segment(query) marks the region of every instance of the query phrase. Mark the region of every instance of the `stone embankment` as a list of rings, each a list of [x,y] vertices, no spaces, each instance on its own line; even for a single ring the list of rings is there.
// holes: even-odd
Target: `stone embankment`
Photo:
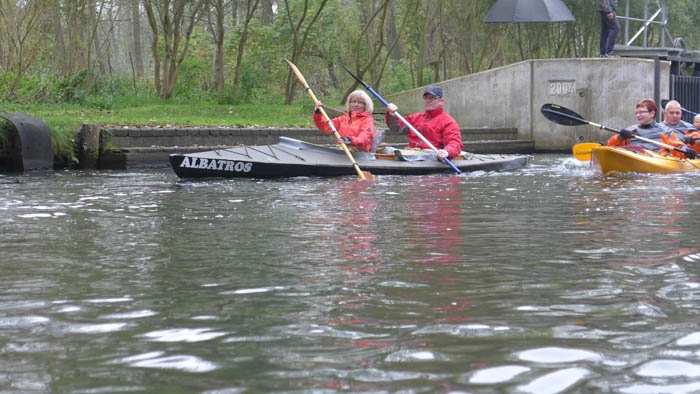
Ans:
[[[246,145],[263,145],[276,144],[282,136],[322,145],[335,145],[333,136],[321,132],[314,128],[255,128],[195,127],[191,128],[173,127],[120,127],[84,124],[76,137],[76,151],[79,167],[85,169],[119,169],[161,167],[168,167],[168,156],[173,153],[186,153]],[[57,168],[73,167],[75,163],[63,163],[54,158],[50,142],[44,143],[37,137],[42,136],[51,141],[47,126],[31,128],[26,127],[26,119],[41,120],[22,114],[5,115],[7,118],[22,116],[13,128],[9,127],[6,133],[8,137],[0,140],[0,171],[20,171],[52,167]],[[465,151],[477,153],[533,153],[535,146],[534,140],[518,140],[518,129],[484,129],[461,129]],[[398,148],[406,146],[407,136],[399,132],[395,123],[386,131],[383,143]],[[384,114],[377,114],[376,125],[384,125]],[[35,158],[43,156],[47,158],[40,161]]]
[[[78,157],[81,168],[118,169],[154,167],[168,167],[168,154],[179,152],[190,152],[203,151],[243,145],[267,145],[279,142],[279,137],[283,136],[323,145],[334,145],[334,138],[313,128],[103,128],[91,125],[84,125],[80,132]],[[532,153],[534,149],[534,141],[517,139],[517,129],[463,129],[462,133],[465,151],[477,153]],[[388,130],[384,139],[385,144],[396,147],[406,146],[407,136],[394,130]]]

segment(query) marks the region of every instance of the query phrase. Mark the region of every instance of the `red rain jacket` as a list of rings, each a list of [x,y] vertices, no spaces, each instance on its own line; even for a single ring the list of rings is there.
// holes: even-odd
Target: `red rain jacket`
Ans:
[[[361,112],[347,112],[341,116],[330,120],[331,121],[341,137],[347,137],[351,139],[351,145],[363,151],[369,152],[374,135],[374,125],[372,115],[363,111]],[[313,119],[316,126],[320,131],[327,133],[332,133],[332,129],[322,114],[314,112]]]
[[[417,130],[438,149],[443,149],[447,151],[450,159],[460,154],[463,148],[460,129],[456,121],[448,114],[444,112],[443,105],[433,110],[420,113],[416,113],[403,118]],[[417,147],[423,149],[432,149],[427,145],[416,134],[409,130],[408,133],[409,143],[408,147],[411,148]],[[386,116],[387,126],[389,123],[391,115],[387,112]],[[399,120],[398,124],[401,128],[407,126]]]

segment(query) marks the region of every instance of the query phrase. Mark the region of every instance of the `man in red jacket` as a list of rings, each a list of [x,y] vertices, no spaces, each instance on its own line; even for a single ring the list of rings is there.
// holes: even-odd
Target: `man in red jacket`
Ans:
[[[463,148],[460,129],[456,121],[448,114],[444,111],[443,107],[444,101],[442,89],[436,86],[429,86],[424,92],[423,97],[425,112],[404,116],[404,119],[409,123],[417,130],[438,149],[437,158],[441,160],[447,157],[452,158],[460,154]],[[408,128],[403,122],[399,121],[400,132],[408,132],[409,143],[408,148],[432,149],[427,145],[412,131]],[[388,125],[392,117],[398,108],[395,104],[391,103],[387,105],[386,120]]]

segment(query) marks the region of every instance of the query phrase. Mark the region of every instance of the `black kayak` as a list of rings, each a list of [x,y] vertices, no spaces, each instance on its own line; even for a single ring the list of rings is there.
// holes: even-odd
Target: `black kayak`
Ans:
[[[268,145],[245,146],[194,153],[176,153],[169,156],[170,165],[180,178],[272,178],[306,176],[333,176],[356,175],[357,173],[343,150],[316,145],[281,136],[278,144]],[[425,174],[455,172],[451,167],[434,159],[419,158],[393,153],[378,153],[352,152],[353,156],[361,169],[376,175],[421,175]],[[530,156],[522,155],[470,154],[466,157],[458,156],[450,161],[463,172],[512,170],[526,167]]]

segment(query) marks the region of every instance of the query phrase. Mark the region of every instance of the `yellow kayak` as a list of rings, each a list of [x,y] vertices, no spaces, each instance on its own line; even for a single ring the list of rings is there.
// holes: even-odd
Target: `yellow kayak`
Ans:
[[[595,168],[603,174],[634,172],[639,173],[672,174],[679,173],[692,172],[700,170],[700,159],[688,160],[690,159],[680,159],[675,157],[663,156],[655,152],[647,150],[635,151],[616,147],[598,146],[591,149],[591,160]]]

